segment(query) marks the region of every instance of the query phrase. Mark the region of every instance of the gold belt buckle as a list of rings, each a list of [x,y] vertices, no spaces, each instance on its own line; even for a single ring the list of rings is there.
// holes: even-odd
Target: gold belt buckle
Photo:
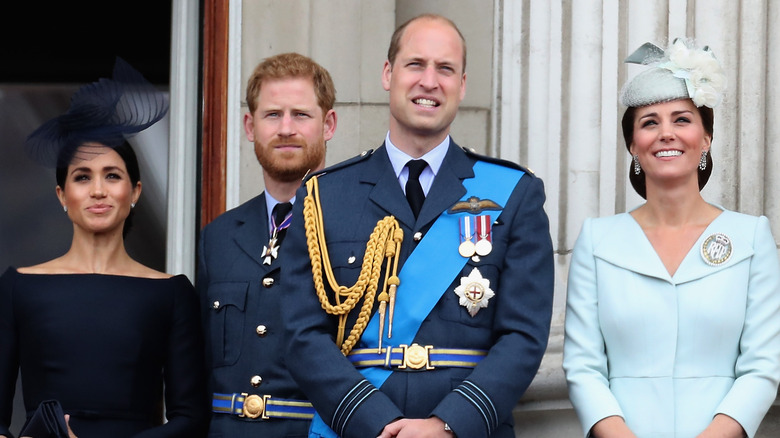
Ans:
[[[266,419],[270,419],[266,414],[266,409],[267,403],[270,398],[270,395],[266,395],[260,396],[255,394],[249,395],[246,393],[242,393],[244,400],[241,417],[245,417],[253,419],[259,418]]]
[[[400,369],[404,369],[409,368],[415,370],[423,369],[430,370],[434,369],[434,366],[430,365],[429,353],[433,346],[431,345],[422,346],[416,343],[415,343],[410,346],[403,344],[398,347],[403,348],[403,364],[398,367]]]

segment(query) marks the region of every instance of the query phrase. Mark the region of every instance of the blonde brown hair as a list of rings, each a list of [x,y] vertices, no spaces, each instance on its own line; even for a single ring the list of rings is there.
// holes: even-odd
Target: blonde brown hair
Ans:
[[[335,87],[328,71],[308,57],[295,53],[284,53],[267,58],[257,65],[248,81],[246,92],[246,100],[250,113],[254,113],[257,105],[257,101],[263,82],[267,80],[275,80],[293,78],[312,79],[318,103],[324,114],[333,108],[335,101]]]
[[[407,21],[397,28],[391,38],[391,42],[388,51],[387,58],[392,69],[395,60],[400,48],[400,42],[407,27],[413,22],[421,19],[436,20],[442,21],[450,25],[458,34],[461,40],[463,51],[462,63],[463,65],[463,74],[466,70],[466,44],[465,39],[459,29],[452,20],[440,15],[428,13],[428,14],[419,15]]]

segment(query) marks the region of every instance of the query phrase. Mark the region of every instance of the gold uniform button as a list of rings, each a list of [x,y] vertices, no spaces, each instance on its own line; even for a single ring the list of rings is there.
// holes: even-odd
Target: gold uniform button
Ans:
[[[220,303],[219,301],[214,301],[212,306],[214,310],[215,309],[219,309]]]
[[[422,238],[422,233],[420,232],[416,232],[415,234],[414,232],[413,239],[414,241],[419,242]]]
[[[263,286],[267,288],[269,288],[273,286],[274,284],[274,279],[272,278],[264,278],[262,281]]]
[[[256,332],[260,337],[264,337],[267,333],[267,327],[264,325],[258,325],[256,328]]]
[[[256,375],[251,378],[250,383],[254,388],[259,387],[262,383],[263,378],[258,375]]]

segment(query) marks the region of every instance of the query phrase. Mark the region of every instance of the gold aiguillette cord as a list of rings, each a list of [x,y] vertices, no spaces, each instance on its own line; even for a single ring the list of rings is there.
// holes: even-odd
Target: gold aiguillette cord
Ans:
[[[366,244],[366,249],[358,278],[354,285],[350,287],[339,285],[335,278],[329,256],[325,237],[323,215],[319,197],[318,176],[314,176],[306,182],[307,195],[304,201],[304,223],[315,289],[322,307],[328,314],[339,316],[339,322],[336,342],[340,347],[343,354],[347,355],[357,343],[369,321],[374,300],[378,287],[383,261],[387,258],[387,265],[383,290],[377,298],[380,302],[379,308],[380,318],[379,347],[381,351],[382,336],[384,329],[386,308],[389,302],[390,309],[389,322],[389,329],[391,333],[396,291],[399,281],[397,276],[398,258],[403,237],[403,232],[394,216],[387,216],[378,221]],[[364,301],[357,319],[346,340],[344,339],[347,317],[362,297]],[[335,304],[330,303],[323,279],[327,278],[328,284],[334,292]],[[385,291],[389,286],[389,293]]]

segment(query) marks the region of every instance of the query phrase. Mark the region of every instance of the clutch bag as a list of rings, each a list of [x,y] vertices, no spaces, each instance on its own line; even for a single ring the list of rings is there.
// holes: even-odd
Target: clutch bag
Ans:
[[[57,400],[47,400],[41,402],[31,417],[27,420],[20,433],[19,437],[44,438],[68,438],[68,428],[64,417],[64,413],[60,404]]]

